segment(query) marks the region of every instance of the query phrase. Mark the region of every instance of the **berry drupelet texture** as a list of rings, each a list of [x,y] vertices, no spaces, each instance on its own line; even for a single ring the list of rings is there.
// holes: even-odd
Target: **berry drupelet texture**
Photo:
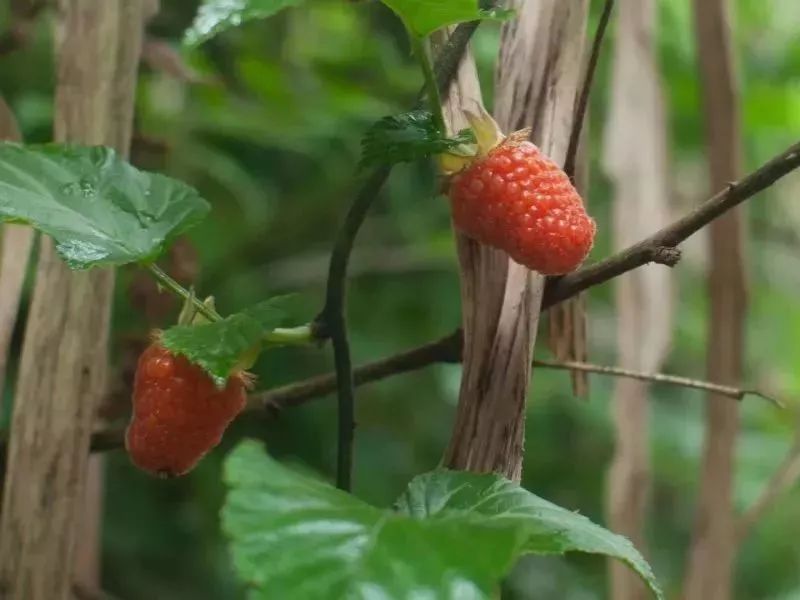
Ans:
[[[133,463],[142,470],[163,477],[179,476],[191,470],[204,455],[219,443],[227,426],[245,408],[248,380],[245,374],[233,374],[221,390],[202,368],[189,362],[185,357],[174,355],[155,341],[140,355],[134,382],[132,419],[126,432],[126,448]]]
[[[576,269],[585,259],[592,247],[596,228],[593,220],[587,215],[581,198],[563,170],[530,142],[502,144],[453,177],[450,188],[454,224],[467,235],[484,244],[504,250],[517,262],[544,275],[560,275]]]

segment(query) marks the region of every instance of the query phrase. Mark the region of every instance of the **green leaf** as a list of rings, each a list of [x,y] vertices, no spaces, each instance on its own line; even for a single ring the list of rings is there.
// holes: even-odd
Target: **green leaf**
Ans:
[[[282,306],[289,296],[282,296],[269,299],[238,313],[229,316],[219,321],[197,325],[178,325],[165,330],[161,336],[161,344],[174,353],[184,356],[207,371],[218,385],[223,385],[230,374],[253,349],[259,347],[264,336],[281,324],[285,314]]]
[[[458,149],[461,145],[474,143],[475,139],[471,130],[463,130],[453,138],[448,138],[438,129],[430,112],[420,110],[382,118],[367,131],[362,141],[362,151],[361,166],[369,166],[384,163],[408,162],[429,156]]]
[[[500,9],[484,10],[479,8],[478,0],[381,0],[398,15],[412,33],[420,37],[424,37],[445,26],[470,21],[482,19],[507,19],[515,13],[511,10],[504,10]]]
[[[58,252],[71,268],[83,269],[99,265],[122,265],[127,263],[152,261],[160,255],[172,239],[198,222],[208,213],[209,205],[194,189],[180,182],[161,175],[139,171],[118,157],[114,151],[108,148],[61,145],[26,146],[0,141],[0,219],[30,225],[54,238]]]
[[[651,568],[627,538],[610,532],[581,515],[563,508],[533,494],[516,484],[497,475],[487,475],[441,470],[415,477],[398,503],[398,510],[419,519],[448,520],[459,514],[467,520],[484,519],[497,527],[523,530],[525,539],[517,551],[521,554],[561,554],[572,551],[603,555],[621,560],[629,565],[650,588],[656,597],[661,598],[662,594]]]
[[[230,489],[222,514],[223,528],[232,541],[234,565],[241,577],[251,585],[251,598],[405,599],[415,597],[443,600],[488,600],[521,554],[533,552],[547,554],[575,550],[600,553],[621,558],[636,568],[659,595],[650,570],[629,542],[575,514],[544,501],[500,477],[440,471],[416,478],[399,504],[400,513],[377,509],[319,480],[293,472],[267,456],[259,443],[244,441],[227,457],[224,478]]]
[[[172,327],[163,332],[160,342],[173,353],[184,355],[192,362],[199,365],[209,373],[218,385],[222,386],[239,362],[241,357],[259,343],[261,336],[261,328],[259,323],[243,314],[237,313],[216,322],[197,325],[180,325]]]
[[[276,296],[245,309],[241,313],[257,322],[261,328],[263,335],[274,329],[281,324],[287,313],[288,305],[295,299],[295,294],[286,294],[288,295]]]
[[[226,30],[237,27],[246,22],[269,17],[288,7],[300,5],[304,0],[205,0],[201,6],[191,26],[184,34],[184,44],[191,46],[196,46]]]

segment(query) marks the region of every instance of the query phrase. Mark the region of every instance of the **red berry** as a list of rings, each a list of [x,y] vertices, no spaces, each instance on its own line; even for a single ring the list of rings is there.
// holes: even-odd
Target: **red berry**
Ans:
[[[141,354],[135,376],[133,396],[133,416],[126,432],[126,448],[133,463],[138,467],[153,474],[166,477],[182,475],[191,470],[204,455],[219,443],[225,429],[246,405],[247,376],[242,373],[231,375],[224,389],[220,389],[203,369],[182,356],[174,355],[155,341]]]
[[[558,275],[574,270],[584,261],[592,246],[596,228],[594,221],[587,215],[581,198],[562,169],[545,155],[531,142],[502,144],[455,176],[451,182],[450,195],[455,225],[467,235],[482,243],[504,250],[517,262],[544,275]]]

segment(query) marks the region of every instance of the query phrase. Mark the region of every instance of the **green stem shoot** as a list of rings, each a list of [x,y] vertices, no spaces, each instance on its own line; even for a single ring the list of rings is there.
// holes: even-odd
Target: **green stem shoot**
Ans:
[[[217,321],[222,320],[222,316],[217,312],[202,302],[155,264],[151,264],[146,267],[159,283],[163,287],[186,301],[191,301],[198,312],[211,321]],[[303,325],[298,327],[288,328],[277,328],[267,333],[264,337],[264,343],[276,345],[300,345],[312,342],[315,338],[311,325]]]
[[[191,301],[198,312],[211,321],[218,321],[222,319],[221,315],[211,308],[207,306],[198,298],[193,295],[159,267],[153,263],[146,266],[149,271],[156,279],[161,286],[187,301]]]
[[[314,341],[315,337],[311,325],[304,325],[290,328],[277,328],[267,333],[263,338],[266,343],[277,345],[302,345]]]
[[[412,49],[419,63],[424,77],[427,100],[436,125],[443,136],[447,133],[442,107],[441,98],[438,85],[430,57],[428,40],[417,36],[413,32],[409,31],[409,38]]]

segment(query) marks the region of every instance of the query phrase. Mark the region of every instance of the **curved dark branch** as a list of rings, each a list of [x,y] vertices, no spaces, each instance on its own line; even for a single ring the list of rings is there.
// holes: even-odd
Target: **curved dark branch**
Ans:
[[[374,199],[380,191],[390,172],[390,167],[384,166],[374,171],[365,182],[348,212],[345,221],[338,234],[331,257],[324,309],[317,319],[317,329],[330,336],[333,346],[339,406],[338,405],[337,487],[349,491],[351,487],[352,453],[354,432],[353,379],[345,312],[347,272],[348,262],[356,235]]]
[[[577,154],[588,105],[601,50],[614,5],[614,0],[606,0],[595,35],[582,87],[578,99],[567,151],[564,168],[570,179],[574,179]]]
[[[436,81],[442,96],[446,96],[455,78],[469,42],[479,25],[481,21],[474,21],[459,25],[448,39],[446,44],[437,55],[434,67]],[[421,104],[424,97],[424,87],[418,95],[417,105]]]
[[[377,169],[367,178],[347,213],[344,224],[338,232],[330,262],[325,306],[316,320],[316,329],[322,338],[330,337],[333,346],[335,367],[337,375],[338,412],[337,487],[348,491],[351,486],[352,460],[354,429],[354,385],[346,322],[346,282],[349,259],[355,238],[371,206],[389,175],[391,167],[385,166]],[[478,21],[459,25],[435,61],[435,76],[442,93],[446,95],[454,78],[469,41],[477,28]]]
[[[391,376],[417,370],[436,363],[449,362],[459,362],[462,342],[460,330],[442,338],[386,358],[357,367],[353,373],[355,385],[360,385],[384,379]],[[252,395],[248,404],[248,410],[280,410],[301,405],[312,399],[328,394],[336,389],[336,373],[328,373]]]
[[[533,366],[543,368],[567,371],[576,371],[662,384],[712,392],[731,399],[740,401],[749,395],[761,398],[779,408],[784,408],[780,400],[759,390],[751,388],[743,388],[680,376],[661,373],[651,373],[622,368],[614,366],[598,365],[590,363],[571,361],[560,362],[543,360],[533,360]]]

